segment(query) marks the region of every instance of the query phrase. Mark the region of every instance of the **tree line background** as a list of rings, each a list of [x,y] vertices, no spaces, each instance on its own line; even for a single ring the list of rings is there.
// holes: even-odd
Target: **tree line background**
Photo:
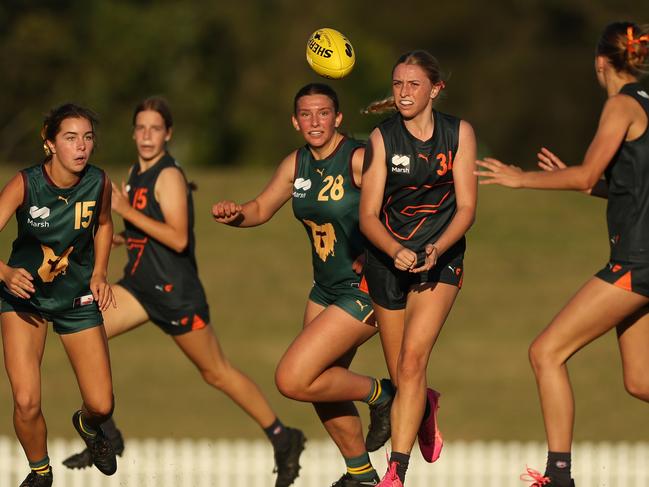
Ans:
[[[483,151],[526,165],[533,164],[539,145],[549,145],[568,161],[578,162],[595,128],[604,96],[593,76],[594,45],[603,26],[610,21],[626,19],[649,23],[649,3],[635,0],[501,0],[489,2],[466,0],[445,2],[388,0],[311,2],[293,0],[189,1],[145,0],[60,0],[56,1],[2,0],[0,7],[0,160],[26,166],[41,158],[39,131],[44,112],[62,102],[73,101],[92,107],[101,117],[99,151],[94,162],[108,165],[129,163],[135,158],[130,138],[132,109],[137,101],[154,93],[168,98],[177,121],[172,151],[183,164],[220,165],[271,165],[301,141],[288,124],[294,92],[307,82],[322,80],[305,63],[305,43],[311,31],[328,25],[349,36],[358,54],[355,69],[345,80],[331,82],[341,98],[346,132],[365,138],[379,119],[359,113],[370,101],[389,95],[391,67],[399,53],[415,48],[425,48],[438,57],[449,82],[438,109],[464,117],[474,125]]]

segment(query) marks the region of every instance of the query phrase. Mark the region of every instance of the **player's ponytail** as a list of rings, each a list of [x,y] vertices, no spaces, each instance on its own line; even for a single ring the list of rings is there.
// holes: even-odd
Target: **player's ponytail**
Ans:
[[[649,72],[649,28],[640,26],[632,22],[613,22],[606,26],[597,45],[596,54],[607,58],[615,70],[619,72],[625,72],[635,77],[639,77]]]
[[[443,79],[439,63],[435,57],[425,50],[413,50],[403,54],[398,58],[393,67],[392,74],[399,64],[416,65],[422,68],[433,85],[438,85],[441,89],[445,88],[445,83]],[[361,113],[366,114],[379,114],[397,110],[393,95],[384,99],[370,103]]]
[[[48,161],[52,158],[52,154],[48,145],[47,141],[53,142],[60,130],[61,123],[66,119],[71,118],[83,118],[89,121],[92,128],[93,136],[96,136],[96,126],[99,124],[97,116],[92,110],[71,103],[67,103],[53,109],[45,116],[40,133],[45,154],[44,162]]]

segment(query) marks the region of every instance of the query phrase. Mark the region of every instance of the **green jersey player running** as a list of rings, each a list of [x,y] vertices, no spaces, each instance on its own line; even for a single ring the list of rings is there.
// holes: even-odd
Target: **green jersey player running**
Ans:
[[[103,474],[110,475],[116,471],[115,452],[99,426],[111,417],[114,403],[108,349],[101,311],[116,303],[106,279],[106,274],[113,229],[110,210],[110,182],[102,170],[87,163],[94,148],[96,118],[88,109],[68,104],[55,109],[46,117],[42,133],[46,155],[45,162],[21,171],[11,179],[0,194],[0,231],[11,216],[16,215],[18,232],[8,263],[0,262],[0,315],[5,365],[13,393],[15,431],[28,459],[31,471],[20,487],[47,487],[52,485],[53,477],[48,457],[46,424],[41,409],[41,391],[40,368],[49,320],[59,335],[74,370],[83,400],[83,408],[73,414],[73,424],[89,449],[93,463]]]
[[[364,146],[338,132],[343,117],[338,107],[338,98],[333,89],[323,84],[309,84],[298,91],[294,100],[293,126],[306,139],[306,145],[292,152],[282,161],[268,185],[256,198],[242,205],[229,201],[222,201],[214,205],[213,214],[216,221],[237,227],[249,227],[264,224],[286,203],[291,199],[295,216],[304,226],[311,244],[314,282],[306,307],[302,331],[286,351],[276,370],[276,383],[281,393],[293,399],[313,403],[317,413],[345,460],[347,471],[334,485],[341,487],[377,485],[378,478],[367,453],[380,448],[390,435],[389,416],[393,392],[390,380],[379,380],[351,372],[348,368],[358,347],[376,333],[372,308],[360,273],[364,241],[358,226],[358,209]],[[371,424],[366,441],[363,440],[361,423],[353,401],[362,401],[370,404]]]

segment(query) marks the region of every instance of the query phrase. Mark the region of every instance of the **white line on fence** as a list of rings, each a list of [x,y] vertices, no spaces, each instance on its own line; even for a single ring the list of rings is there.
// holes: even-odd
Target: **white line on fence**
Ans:
[[[62,466],[61,461],[82,446],[81,442],[56,439],[49,442],[49,453],[54,469],[55,487],[273,487],[274,483],[272,450],[266,441],[222,440],[143,440],[127,439],[125,454],[119,460],[118,472],[112,477],[105,477],[95,469],[71,471]],[[526,485],[518,479],[526,465],[542,471],[545,463],[546,447],[540,443],[494,442],[454,442],[445,444],[441,459],[431,466],[421,459],[415,446],[407,478],[407,487],[521,487]],[[573,474],[579,487],[649,487],[649,443],[580,443],[574,447]],[[345,470],[344,462],[331,441],[309,441],[301,461],[302,471],[294,487],[327,487],[337,480]],[[0,487],[17,487],[29,471],[26,459],[20,446],[14,438],[0,437]],[[385,448],[372,454],[372,461],[381,476],[386,469]]]

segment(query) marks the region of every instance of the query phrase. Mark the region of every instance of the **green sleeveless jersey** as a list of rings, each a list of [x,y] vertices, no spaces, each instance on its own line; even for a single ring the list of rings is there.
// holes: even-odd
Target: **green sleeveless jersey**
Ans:
[[[364,238],[360,232],[358,214],[360,195],[360,189],[355,185],[351,164],[353,153],[364,145],[361,142],[345,137],[329,157],[322,160],[316,160],[307,145],[297,150],[292,205],[295,217],[303,223],[312,245],[312,261],[315,283],[326,288],[343,288],[358,287],[361,279],[352,269],[352,263],[364,250]]]
[[[25,186],[23,203],[16,211],[18,235],[14,242],[8,266],[25,268],[32,276],[35,292],[29,300],[29,304],[42,312],[57,313],[93,303],[89,286],[94,267],[94,235],[98,223],[106,174],[96,166],[87,165],[77,185],[70,188],[59,188],[49,179],[43,163],[20,171]]]

